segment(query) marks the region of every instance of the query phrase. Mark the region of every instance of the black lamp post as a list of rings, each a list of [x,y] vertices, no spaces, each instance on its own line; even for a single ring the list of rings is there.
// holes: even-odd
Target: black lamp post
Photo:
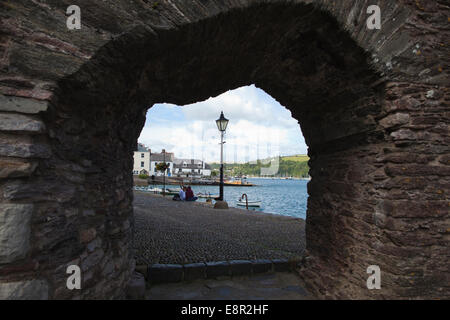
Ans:
[[[167,168],[166,170],[165,153],[165,149],[162,150],[163,156],[164,165],[163,180],[163,197],[165,197],[165,190],[166,182],[165,178],[166,172]]]
[[[228,124],[229,120],[224,117],[223,111],[222,110],[220,117],[216,122],[218,129],[221,133],[221,160],[220,165],[221,163],[220,170],[220,189],[219,200],[223,202],[224,196],[224,182],[223,161],[223,146],[225,142],[224,141],[224,134]]]

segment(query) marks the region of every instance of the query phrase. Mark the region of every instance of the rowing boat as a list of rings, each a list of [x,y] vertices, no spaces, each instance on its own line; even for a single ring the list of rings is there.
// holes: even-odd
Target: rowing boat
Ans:
[[[197,196],[199,198],[214,198],[218,196],[218,194],[213,194],[207,193],[209,194],[203,193],[198,193]]]
[[[261,201],[248,201],[248,207],[261,207]],[[241,206],[242,206],[246,207],[247,205],[246,201],[238,200],[236,201],[236,205]]]

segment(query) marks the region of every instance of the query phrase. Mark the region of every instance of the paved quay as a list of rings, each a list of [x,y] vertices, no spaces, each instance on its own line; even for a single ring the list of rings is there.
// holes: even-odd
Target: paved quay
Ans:
[[[210,280],[198,280],[187,283],[180,283],[156,285],[150,287],[146,292],[146,299],[149,300],[268,300],[309,300],[314,299],[300,284],[298,276],[292,273],[274,273],[261,275],[236,277],[228,279]]]
[[[158,263],[163,264],[181,264],[214,261],[267,259],[299,259],[303,254],[305,247],[305,223],[303,219],[262,213],[233,208],[226,210],[217,210],[205,204],[199,203],[172,201],[170,196],[164,196],[140,192],[135,192],[134,204],[135,224],[134,243],[135,255],[137,263],[146,265]]]

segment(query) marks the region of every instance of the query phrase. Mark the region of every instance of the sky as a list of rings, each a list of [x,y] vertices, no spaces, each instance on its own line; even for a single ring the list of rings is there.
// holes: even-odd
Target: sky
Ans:
[[[291,112],[262,90],[252,85],[228,91],[216,97],[210,98],[204,101],[184,106],[179,106],[171,104],[155,104],[148,110],[145,125],[137,142],[144,144],[154,152],[161,152],[162,148],[169,152],[174,152],[176,158],[199,159],[210,163],[220,161],[220,135],[215,122],[223,110],[225,117],[230,120],[225,134],[224,157],[224,162],[229,163],[253,161],[283,155],[307,154],[307,148],[298,121],[291,117]]]

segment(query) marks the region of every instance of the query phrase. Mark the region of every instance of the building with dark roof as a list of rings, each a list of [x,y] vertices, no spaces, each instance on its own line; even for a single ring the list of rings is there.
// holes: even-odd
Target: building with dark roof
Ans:
[[[134,153],[134,160],[133,173],[134,175],[145,174],[151,176],[153,175],[158,176],[162,176],[164,173],[157,170],[156,168],[157,164],[166,162],[169,166],[165,173],[167,176],[171,176],[173,171],[174,153],[167,152],[163,149],[161,153],[152,153],[150,148],[147,148],[144,144],[138,143],[137,149]]]
[[[144,145],[145,144],[138,143],[137,149],[138,150],[134,152],[134,157],[133,174],[135,175],[144,174],[149,175],[150,173],[150,158],[151,150]]]
[[[156,166],[160,163],[164,163],[164,162],[169,165],[169,166],[165,173],[167,176],[171,176],[173,174],[174,166],[174,153],[167,152],[163,149],[161,153],[151,153],[150,156],[150,169],[151,175],[159,176],[163,176],[161,175],[165,174],[157,170]]]
[[[145,144],[139,143],[138,142],[137,152],[151,152],[151,150],[144,145]]]
[[[179,176],[211,176],[211,166],[205,162],[201,160],[195,159],[174,159],[174,175]]]
[[[165,174],[168,176],[193,176],[198,177],[211,176],[211,166],[202,160],[194,159],[176,159],[173,152],[167,152],[163,149],[160,153],[153,153],[150,148],[148,148],[143,144],[139,143],[137,149],[134,153],[134,163],[133,174],[136,175],[142,174],[161,176],[164,174],[156,169],[157,165],[165,162],[169,166]]]

